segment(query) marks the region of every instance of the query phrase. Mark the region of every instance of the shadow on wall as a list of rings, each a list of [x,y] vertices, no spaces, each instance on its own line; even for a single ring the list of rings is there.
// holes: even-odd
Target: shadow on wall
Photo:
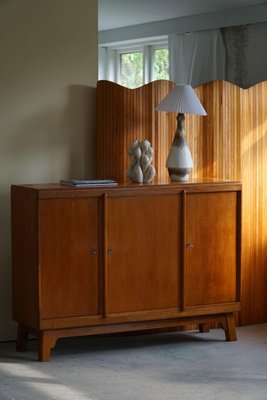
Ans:
[[[64,120],[69,128],[69,158],[68,162],[69,166],[68,178],[73,178],[77,177],[82,178],[95,177],[96,169],[96,147],[95,128],[96,124],[95,120],[96,110],[96,104],[95,100],[96,94],[96,88],[79,85],[71,85],[69,88],[69,103],[67,113]]]
[[[15,325],[12,321],[11,304],[11,254],[10,188],[11,184],[30,183],[57,182],[63,178],[80,178],[95,177],[95,102],[96,88],[79,85],[70,85],[55,96],[51,95],[48,102],[40,96],[34,104],[21,105],[19,112],[15,113],[13,119],[8,119],[3,123],[6,128],[1,137],[0,153],[2,166],[0,173],[0,234],[1,238],[0,259],[0,340],[7,340],[15,338]]]
[[[0,340],[6,340],[14,337],[14,333],[10,338],[10,332],[15,332],[16,325],[12,321],[12,301],[11,278],[12,280],[10,264],[11,266],[11,248],[10,239],[11,235],[10,222],[10,200],[9,192],[4,193],[0,193],[0,234],[1,238],[0,255],[0,321],[1,329]]]

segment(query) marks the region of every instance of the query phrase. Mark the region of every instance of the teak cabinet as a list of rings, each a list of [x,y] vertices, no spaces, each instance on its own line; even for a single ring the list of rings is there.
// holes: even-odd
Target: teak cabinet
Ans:
[[[241,184],[237,182],[219,182],[207,181],[182,184],[151,184],[146,185],[124,184],[117,187],[75,188],[57,185],[15,185],[11,187],[12,209],[13,316],[18,323],[17,350],[26,350],[29,333],[36,335],[39,341],[39,361],[48,361],[57,339],[62,337],[179,327],[194,323],[202,330],[207,330],[209,323],[217,320],[225,330],[226,340],[236,340],[233,312],[240,310],[240,242]]]

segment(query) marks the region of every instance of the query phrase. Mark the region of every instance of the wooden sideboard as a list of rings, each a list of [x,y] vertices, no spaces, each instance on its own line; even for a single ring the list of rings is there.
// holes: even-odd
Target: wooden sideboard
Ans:
[[[72,336],[145,330],[161,328],[171,328],[192,323],[199,325],[200,330],[205,330],[209,323],[216,320],[220,322],[227,340],[236,340],[233,312],[240,310],[240,262],[241,184],[237,182],[206,181],[200,182],[140,185],[136,184],[122,184],[116,187],[72,188],[56,184],[46,185],[14,185],[11,189],[12,213],[13,318],[18,322],[17,349],[21,351],[27,349],[27,340],[30,333],[36,335],[39,341],[39,361],[48,361],[58,338]]]

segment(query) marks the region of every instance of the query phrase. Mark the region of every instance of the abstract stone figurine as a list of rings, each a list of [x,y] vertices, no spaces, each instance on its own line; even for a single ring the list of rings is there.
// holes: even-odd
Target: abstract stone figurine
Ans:
[[[131,163],[127,171],[127,175],[129,179],[133,182],[140,183],[151,183],[156,173],[154,166],[152,165],[153,151],[149,141],[145,140],[143,141],[135,140],[128,149],[128,153],[131,159]]]

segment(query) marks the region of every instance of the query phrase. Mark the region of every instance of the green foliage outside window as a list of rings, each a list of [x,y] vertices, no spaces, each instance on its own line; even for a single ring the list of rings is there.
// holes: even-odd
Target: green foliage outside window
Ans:
[[[154,80],[165,79],[163,80],[168,80],[169,78],[169,66],[168,51],[167,47],[162,49],[156,49],[154,52]]]
[[[134,53],[129,53],[121,54],[121,84],[129,88],[135,88],[141,86],[143,83],[143,52],[136,52]]]

